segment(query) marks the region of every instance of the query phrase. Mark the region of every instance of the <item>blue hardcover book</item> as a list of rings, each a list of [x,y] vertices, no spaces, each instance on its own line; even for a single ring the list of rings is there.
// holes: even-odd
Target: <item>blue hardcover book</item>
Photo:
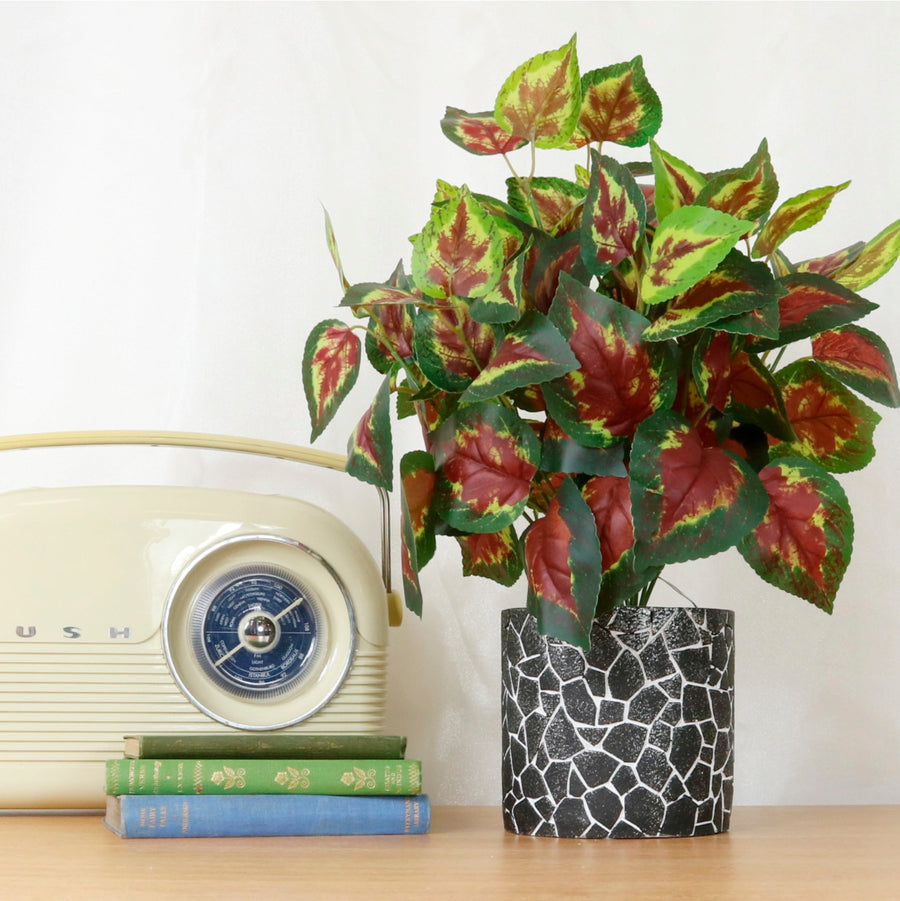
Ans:
[[[235,836],[420,834],[429,831],[430,803],[426,795],[401,796],[240,795],[134,795],[108,796],[104,824],[122,838],[155,838]]]

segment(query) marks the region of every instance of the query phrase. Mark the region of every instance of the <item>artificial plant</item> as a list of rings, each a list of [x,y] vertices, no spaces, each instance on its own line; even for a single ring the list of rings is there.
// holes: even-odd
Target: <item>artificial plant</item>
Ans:
[[[888,271],[900,252],[900,220],[868,241],[797,263],[782,250],[786,239],[820,220],[845,184],[815,188],[777,204],[778,184],[765,139],[742,165],[713,173],[699,172],[652,140],[662,122],[661,107],[639,58],[579,75],[575,40],[526,61],[505,80],[492,111],[472,113],[449,107],[440,126],[451,141],[473,154],[504,157],[510,169],[503,200],[440,180],[425,228],[413,237],[409,272],[399,265],[384,282],[349,285],[343,273],[327,215],[328,241],[356,324],[330,318],[313,328],[304,351],[303,376],[315,440],[354,385],[363,353],[385,378],[348,442],[348,472],[390,490],[392,482],[391,396],[399,417],[418,416],[425,445],[400,459],[405,603],[421,613],[420,571],[434,553],[436,535],[450,535],[461,545],[463,570],[510,586],[525,572],[528,604],[543,632],[585,646],[594,614],[617,605],[644,604],[664,565],[704,557],[734,546],[761,578],[830,612],[850,556],[854,526],[846,495],[833,474],[862,469],[871,459],[877,414],[860,396],[895,408],[900,400],[893,363],[882,339],[853,323],[877,307],[858,293]],[[536,150],[580,150],[569,179],[535,175]],[[620,163],[605,153],[608,144],[650,148],[646,161]],[[528,174],[514,170],[510,155],[521,148]]]

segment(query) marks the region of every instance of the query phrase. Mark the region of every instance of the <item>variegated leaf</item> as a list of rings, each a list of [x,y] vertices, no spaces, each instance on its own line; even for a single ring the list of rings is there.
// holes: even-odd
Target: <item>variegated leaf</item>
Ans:
[[[841,269],[856,260],[865,246],[864,242],[857,242],[852,245],[824,256],[806,260],[796,264],[793,269],[798,272],[810,272],[832,278]],[[781,276],[789,272],[780,272]],[[780,252],[776,251],[776,255]]]
[[[864,468],[874,455],[873,432],[881,417],[838,381],[823,371],[817,363],[811,360],[798,360],[776,373],[776,380],[781,390],[788,416],[797,437],[796,441],[775,446],[771,451],[774,456],[801,456],[815,461],[831,472],[848,472]]]
[[[569,477],[565,477],[546,514],[531,524],[524,536],[525,563],[528,580],[528,610],[537,618],[540,632],[582,647],[589,647],[591,626],[596,608],[601,581],[601,551],[592,512],[575,484]]]
[[[757,357],[742,350],[733,351],[728,333],[717,332],[702,338],[694,353],[694,380],[707,402],[723,412],[727,412],[738,423],[755,425],[774,437],[791,442],[796,437],[790,424],[778,384],[767,368]]]
[[[893,361],[886,343],[876,334],[866,329],[852,325],[836,330],[822,333],[812,340],[813,355],[820,367],[846,385],[871,399],[890,407],[900,407],[900,390]]]
[[[717,330],[735,334],[750,336],[767,341],[777,340],[780,329],[780,314],[777,297],[743,314],[716,321],[714,326]]]
[[[676,386],[672,361],[665,346],[646,343],[641,339],[648,322],[643,316],[563,275],[549,317],[568,342],[581,365],[580,369],[546,384],[543,390],[548,409],[552,416],[569,435],[588,447],[607,446],[632,436],[637,425],[656,410],[668,406],[674,398]]]
[[[335,235],[331,219],[327,210],[324,210],[325,225],[326,233],[326,239],[329,252],[338,274],[342,288],[345,292],[350,286],[344,273],[342,265]]]
[[[495,354],[462,395],[461,403],[488,400],[524,387],[545,382],[563,375],[579,367],[579,362],[560,333],[543,314],[532,311],[525,314],[505,336]]]
[[[742,168],[720,173],[710,178],[697,195],[695,204],[717,209],[747,222],[756,221],[768,212],[777,198],[779,185],[771,162],[765,138],[757,151]]]
[[[846,288],[823,276],[812,273],[793,273],[777,280],[785,292],[779,300],[779,338],[769,341],[761,340],[754,343],[754,349],[766,349],[791,343],[846,324],[862,317],[876,309],[877,305],[868,301]]]
[[[647,268],[642,278],[641,293],[644,303],[650,305],[661,303],[685,291],[716,268],[747,230],[748,224],[716,210],[695,206],[685,206],[673,211],[661,221],[654,237]]]
[[[379,283],[359,283],[348,288],[341,302],[341,306],[355,308],[362,308],[367,312],[371,312],[372,308],[379,306],[417,304],[422,302],[422,298],[406,290],[392,285]]]
[[[415,557],[419,569],[425,566],[431,559],[435,551],[435,539],[433,505],[432,505],[436,478],[434,459],[428,452],[419,450],[406,453],[400,460],[400,473],[401,485],[405,503],[405,515],[408,515],[411,532],[415,542]]]
[[[427,296],[440,299],[454,298],[476,298],[489,293],[497,284],[504,265],[504,246],[492,216],[481,207],[468,191],[463,191],[457,198],[435,208],[429,221],[421,233],[414,239],[411,269],[416,286]]]
[[[796,438],[787,413],[778,383],[767,367],[754,355],[740,351],[733,361],[730,384],[730,400],[726,410],[737,422],[756,425],[774,438],[791,441]]]
[[[736,250],[732,250],[712,273],[702,278],[674,300],[643,334],[646,341],[659,341],[681,336],[720,321],[743,314],[776,301],[783,291],[775,282],[765,263],[753,262]]]
[[[438,473],[436,496],[436,511],[449,525],[464,532],[494,532],[513,524],[527,504],[531,480],[537,470],[540,453],[539,442],[532,429],[510,409],[490,402],[460,406],[431,436]]]
[[[405,454],[400,463],[401,491],[401,503],[402,573],[405,601],[407,608],[421,617],[422,611],[422,595],[418,574],[431,558],[435,550],[435,538],[432,505],[435,481],[434,462],[430,454],[423,451],[414,451]]]
[[[642,245],[647,218],[646,204],[639,187],[629,171],[613,159],[592,151],[592,176],[585,204],[582,228],[582,259],[590,272],[601,275],[616,266],[627,257],[633,256]]]
[[[529,140],[512,135],[499,126],[492,111],[469,113],[457,108],[447,107],[441,126],[443,132],[451,141],[469,152],[478,155],[487,155],[506,154],[527,144]]]
[[[413,344],[417,361],[426,377],[435,386],[445,391],[454,392],[463,392],[487,363],[493,354],[498,338],[497,330],[493,325],[478,322],[463,312],[444,308],[436,310],[421,309],[415,319]]]
[[[361,349],[360,340],[353,330],[339,320],[326,320],[314,327],[307,340],[304,351],[302,369],[302,378],[312,426],[311,440],[315,440],[331,420],[342,402],[355,383],[359,372]]]
[[[858,291],[867,287],[879,279],[891,269],[900,255],[900,219],[887,227],[865,245],[853,261],[849,262],[833,275],[834,280],[851,290]]]
[[[608,475],[622,476],[626,474],[624,459],[624,444],[601,448],[587,447],[572,439],[552,418],[547,418],[541,436],[541,454],[540,469],[547,472],[555,472],[571,474]]]
[[[753,256],[760,257],[768,256],[790,235],[813,226],[822,219],[835,195],[850,185],[849,181],[837,186],[828,186],[811,190],[786,200],[767,221],[759,233],[753,248]]]
[[[496,287],[489,293],[473,301],[468,309],[472,319],[483,324],[512,322],[518,319],[522,313],[523,299],[522,293],[526,260],[526,253],[521,253],[513,258],[506,264]]]
[[[632,509],[634,520],[636,559],[641,565],[661,565],[709,556],[734,545],[759,523],[767,508],[767,496],[755,473],[741,460],[718,447],[705,445],[699,433],[677,413],[665,409],[638,426],[631,454]]]
[[[676,209],[692,204],[706,182],[706,178],[687,164],[659,147],[655,142],[651,141],[651,157],[653,169],[655,190],[654,194],[657,217],[660,222]]]
[[[530,59],[517,68],[507,79],[497,96],[494,113],[497,123],[510,134],[520,136],[542,148],[559,147],[567,142],[577,124],[580,108],[581,95],[575,35],[569,42],[557,50],[545,52]]]
[[[533,308],[541,312],[547,313],[557,292],[561,275],[566,273],[578,281],[586,284],[590,278],[581,257],[581,240],[579,232],[572,232],[559,237],[536,235],[532,250],[530,267],[526,271],[526,281]]]
[[[645,145],[656,133],[663,119],[660,99],[646,78],[641,55],[630,61],[594,70],[585,74],[581,81],[582,103],[577,127],[568,146],[578,147],[591,142],[603,143],[607,141],[630,147]]]
[[[769,498],[768,509],[762,521],[739,545],[740,552],[756,573],[769,583],[807,600],[828,613],[832,613],[835,596],[851,557],[854,529],[853,520],[845,494],[836,479],[814,462],[800,458],[789,457],[777,460],[760,471],[759,476]]]
[[[630,601],[646,583],[658,575],[660,569],[655,567],[648,571],[637,572],[634,567],[634,531],[631,507],[631,486],[628,476],[598,476],[587,481],[581,491],[594,516],[602,553],[602,578],[598,609],[610,609]]]
[[[571,230],[571,225],[567,228],[562,228],[581,208],[587,192],[585,188],[566,179],[554,177],[534,177],[526,188],[522,181],[511,176],[507,181],[508,201],[511,207],[522,215],[524,220],[551,234],[561,233]]]
[[[348,441],[346,471],[351,475],[360,480],[388,490],[392,488],[393,464],[389,401],[390,391],[390,379],[388,375],[383,381],[371,405],[361,418]]]
[[[525,566],[520,542],[513,527],[509,526],[496,532],[464,535],[457,534],[455,537],[461,548],[463,571],[464,575],[475,575],[490,579],[504,586],[511,586],[519,579]]]
[[[409,304],[396,305],[389,304],[373,308],[365,343],[366,355],[373,368],[383,374],[391,370],[398,360],[409,360],[413,355],[414,318]]]

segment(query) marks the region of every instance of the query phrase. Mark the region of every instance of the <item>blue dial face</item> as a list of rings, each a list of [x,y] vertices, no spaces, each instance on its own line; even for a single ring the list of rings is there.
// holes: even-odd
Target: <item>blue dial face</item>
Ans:
[[[268,572],[243,572],[214,587],[203,609],[202,621],[195,647],[205,658],[205,669],[224,687],[238,694],[276,694],[290,686],[302,677],[315,655],[320,631],[314,604],[301,586],[287,576]]]

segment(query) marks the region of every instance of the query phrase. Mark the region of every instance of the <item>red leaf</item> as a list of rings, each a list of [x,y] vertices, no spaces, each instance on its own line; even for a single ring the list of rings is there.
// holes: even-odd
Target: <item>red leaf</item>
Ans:
[[[448,107],[441,122],[441,127],[445,135],[456,144],[471,153],[478,155],[487,155],[506,154],[528,143],[526,139],[517,137],[510,134],[498,125],[493,112],[467,113],[460,109]]]

